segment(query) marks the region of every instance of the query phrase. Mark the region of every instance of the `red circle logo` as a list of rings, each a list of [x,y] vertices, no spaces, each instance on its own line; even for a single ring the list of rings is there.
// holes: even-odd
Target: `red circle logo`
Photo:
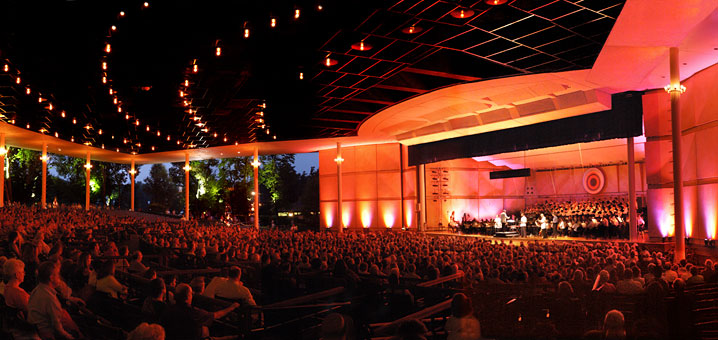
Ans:
[[[584,188],[588,193],[592,194],[596,194],[600,193],[603,189],[605,183],[605,179],[603,174],[601,170],[597,168],[590,168],[584,173],[583,180],[583,184]]]

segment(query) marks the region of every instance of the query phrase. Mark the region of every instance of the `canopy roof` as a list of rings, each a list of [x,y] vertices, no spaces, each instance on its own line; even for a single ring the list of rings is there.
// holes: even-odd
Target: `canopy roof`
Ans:
[[[10,145],[38,149],[47,142],[50,151],[80,157],[91,151],[93,159],[125,163],[133,159],[140,163],[182,161],[188,152],[192,160],[250,154],[255,147],[262,153],[306,152],[335,147],[338,140],[347,145],[392,142],[412,144],[603,110],[610,105],[607,96],[618,91],[660,88],[668,82],[668,46],[680,47],[683,79],[712,64],[718,59],[718,13],[715,1],[615,1],[561,0],[548,2],[515,0],[497,7],[477,1],[352,1],[329,3],[222,2],[218,4],[188,1],[124,4],[117,1],[66,1],[39,8],[20,0],[11,0],[2,4],[2,56],[10,72],[0,72],[0,127]],[[250,28],[249,39],[244,39],[244,28]],[[326,66],[327,56],[338,63]],[[277,27],[270,27],[272,17]]]

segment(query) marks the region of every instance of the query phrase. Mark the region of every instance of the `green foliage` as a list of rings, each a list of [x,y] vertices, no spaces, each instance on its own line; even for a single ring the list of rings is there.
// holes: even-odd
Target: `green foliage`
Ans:
[[[40,159],[41,153],[37,151],[10,147],[7,154],[10,179],[8,184],[10,193],[9,199],[18,202],[29,204],[39,202],[41,193],[41,185],[42,163]]]
[[[171,202],[176,200],[177,196],[177,191],[171,180],[167,170],[163,164],[153,164],[150,170],[150,174],[145,181],[145,189],[148,194],[151,201],[150,210],[163,213],[167,210],[171,208]]]

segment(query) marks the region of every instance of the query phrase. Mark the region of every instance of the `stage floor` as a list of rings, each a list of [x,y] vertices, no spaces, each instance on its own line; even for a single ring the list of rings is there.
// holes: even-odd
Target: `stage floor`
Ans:
[[[453,233],[446,231],[431,231],[426,233],[427,235],[442,236],[454,236],[470,238],[474,238],[488,240],[493,240],[516,243],[523,242],[534,242],[534,241],[542,243],[547,242],[573,242],[588,243],[607,242],[630,243],[637,243],[648,246],[655,247],[669,248],[673,247],[673,243],[669,242],[651,242],[648,240],[642,240],[633,242],[626,239],[594,239],[579,237],[570,237],[564,236],[544,238],[538,236],[516,237],[496,237],[489,235]]]

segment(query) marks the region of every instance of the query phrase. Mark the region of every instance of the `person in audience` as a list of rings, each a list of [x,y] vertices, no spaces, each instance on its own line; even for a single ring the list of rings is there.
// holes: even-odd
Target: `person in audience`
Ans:
[[[200,340],[209,337],[209,327],[213,320],[220,319],[239,307],[239,303],[234,303],[226,309],[211,313],[191,306],[192,304],[193,293],[190,286],[186,284],[179,284],[175,291],[175,297],[176,303],[167,307],[162,314],[160,318],[160,323],[165,329],[168,339],[189,340]]]
[[[3,272],[5,276],[6,282],[4,293],[5,304],[10,307],[22,310],[22,311],[27,312],[27,307],[29,298],[29,294],[22,288],[20,286],[24,279],[25,273],[24,268],[26,267],[22,261],[15,259],[8,259],[3,266]]]
[[[220,271],[220,275],[213,277],[209,284],[205,288],[204,292],[201,294],[210,298],[215,298],[217,288],[225,282],[227,281],[228,272],[224,269]]]
[[[705,283],[705,279],[703,275],[699,274],[699,270],[697,267],[693,266],[690,268],[690,272],[691,276],[686,280],[686,284],[690,286],[690,285],[694,285],[701,284]]]
[[[391,339],[394,340],[426,340],[426,333],[428,333],[428,330],[424,324],[420,320],[414,319],[409,319],[404,321],[399,324],[396,332],[396,336]]]
[[[203,295],[205,288],[205,280],[203,276],[197,276],[192,279],[190,283],[190,286],[195,294]]]
[[[128,334],[127,340],[165,340],[165,332],[163,327],[157,324],[140,323],[133,331]]]
[[[610,281],[610,276],[609,272],[605,270],[601,270],[594,283],[592,290],[594,292],[608,293],[612,293],[616,292],[616,287]]]
[[[144,321],[151,323],[155,323],[159,322],[160,317],[164,311],[167,305],[165,301],[166,291],[166,287],[163,279],[159,278],[150,281],[149,294],[143,303],[141,310]]]
[[[619,294],[632,295],[642,294],[644,291],[643,287],[640,282],[633,279],[633,271],[629,269],[623,269],[618,272],[619,280],[616,284],[616,290]]]
[[[604,339],[609,340],[621,340],[626,338],[625,321],[623,313],[619,311],[614,309],[606,313],[604,320],[603,328],[604,334]]]
[[[144,274],[149,268],[142,263],[143,257],[143,255],[141,251],[137,250],[137,251],[133,252],[131,261],[128,270],[131,274],[132,273],[140,275]]]
[[[215,296],[221,298],[237,301],[241,301],[242,304],[247,304],[255,307],[256,304],[249,289],[244,286],[241,280],[241,276],[242,272],[240,267],[232,266],[229,270],[229,274],[227,280],[218,285],[215,292]]]
[[[118,281],[117,280],[114,275],[115,273],[115,261],[107,260],[102,263],[100,272],[98,274],[98,279],[96,285],[96,291],[106,293],[112,297],[116,299],[126,296],[127,292],[127,288]]]
[[[38,329],[38,333],[43,340],[60,338],[64,339],[70,339],[83,338],[82,334],[77,326],[67,312],[62,306],[56,295],[56,289],[60,284],[60,266],[55,262],[46,261],[42,263],[38,268],[38,284],[36,288],[32,290],[28,303],[28,322],[35,325]]]
[[[452,314],[446,323],[445,328],[447,330],[448,334],[447,340],[473,340],[481,338],[481,328],[478,319],[475,317],[471,301],[464,293],[458,293],[453,296],[451,306],[451,312]]]
[[[342,340],[353,339],[352,334],[353,336],[354,330],[352,324],[351,319],[344,315],[337,313],[331,313],[322,320],[321,329],[321,340]]]

